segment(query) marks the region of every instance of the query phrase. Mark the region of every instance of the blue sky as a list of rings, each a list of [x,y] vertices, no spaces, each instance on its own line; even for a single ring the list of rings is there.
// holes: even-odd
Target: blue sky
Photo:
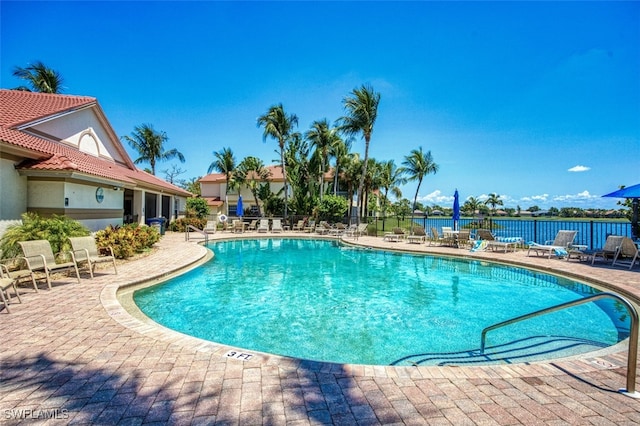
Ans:
[[[418,196],[426,204],[450,205],[456,187],[463,199],[499,193],[506,207],[615,207],[616,200],[599,197],[624,185],[640,184],[640,2],[288,2],[263,1],[259,2],[98,2],[14,2],[1,0],[0,87],[13,89],[22,83],[12,76],[12,69],[40,60],[64,76],[64,93],[96,97],[119,136],[129,135],[136,125],[148,123],[168,134],[167,149],[176,148],[186,156],[186,163],[160,163],[157,174],[175,164],[187,172],[178,178],[204,176],[216,150],[230,146],[239,160],[251,154],[270,164],[277,156],[273,139],[264,143],[255,119],[277,102],[299,117],[299,130],[305,132],[314,120],[326,118],[332,122],[344,114],[342,99],[365,82],[382,95],[369,153],[378,160],[394,159],[398,166],[413,148],[429,149],[440,168],[438,174],[426,176]],[[404,197],[412,199],[417,186],[408,184],[402,188]],[[363,153],[364,141],[356,140],[351,150]]]

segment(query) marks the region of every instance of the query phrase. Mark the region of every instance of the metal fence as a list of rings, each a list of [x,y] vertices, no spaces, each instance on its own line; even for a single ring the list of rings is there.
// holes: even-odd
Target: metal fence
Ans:
[[[553,240],[559,230],[578,230],[574,243],[586,246],[591,249],[602,247],[608,235],[620,235],[632,238],[631,223],[622,221],[564,220],[518,219],[504,219],[495,218],[484,220],[481,227],[488,228],[497,236],[510,237],[521,237],[526,242],[544,243]],[[440,233],[442,227],[454,227],[452,218],[432,217],[414,218],[414,222],[428,230],[434,226]],[[401,219],[396,217],[386,218],[370,218],[369,221],[382,222],[379,227],[390,229],[395,226],[401,226]],[[469,228],[473,229],[478,227],[478,219],[463,218],[458,221],[459,228]]]

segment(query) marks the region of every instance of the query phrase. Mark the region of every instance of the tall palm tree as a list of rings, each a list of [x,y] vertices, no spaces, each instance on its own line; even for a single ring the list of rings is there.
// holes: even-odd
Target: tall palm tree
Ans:
[[[384,220],[386,216],[386,207],[388,203],[388,194],[390,190],[397,199],[399,199],[403,196],[399,186],[404,184],[408,181],[404,176],[405,172],[404,168],[396,166],[394,160],[388,160],[388,161],[380,163],[380,188],[383,189],[383,206],[382,211]]]
[[[287,220],[288,206],[288,184],[286,171],[285,152],[285,147],[286,143],[292,135],[294,126],[298,126],[298,117],[294,114],[286,114],[282,104],[278,104],[270,107],[264,115],[258,117],[257,122],[258,127],[264,127],[263,136],[263,142],[269,137],[276,139],[278,143],[284,182],[284,199],[285,203],[284,210],[284,219]]]
[[[409,156],[405,156],[403,163],[404,168],[408,181],[417,181],[418,183],[414,198],[411,215],[412,230],[413,229],[414,213],[421,184],[425,176],[429,174],[433,174],[437,173],[439,166],[434,162],[430,151],[424,152],[420,146],[418,150],[412,150]]]
[[[14,90],[31,91],[45,93],[51,93],[56,94],[62,92],[63,77],[56,71],[49,68],[40,61],[38,61],[31,65],[27,66],[26,68],[18,67],[14,67],[13,76],[28,82],[30,87],[24,86],[19,86]]]
[[[475,197],[469,197],[465,202],[463,206],[463,210],[464,210],[471,213],[471,215],[475,220],[475,214],[476,210],[480,211],[480,208],[482,204],[482,201]]]
[[[152,174],[155,175],[155,167],[157,159],[163,161],[178,158],[180,162],[185,163],[184,155],[174,148],[168,151],[164,151],[164,143],[168,141],[167,133],[155,131],[151,124],[142,124],[142,125],[134,127],[134,131],[131,133],[131,137],[127,136],[121,137],[126,140],[141,156],[133,162],[136,164],[147,162],[150,164]]]
[[[318,120],[313,122],[310,130],[305,133],[305,138],[309,141],[311,145],[315,147],[320,159],[320,174],[319,178],[320,192],[320,199],[322,199],[324,192],[324,176],[327,171],[329,159],[329,155],[333,147],[341,141],[336,128],[330,128],[327,118],[322,120]]]
[[[363,168],[358,188],[358,211],[360,211],[364,197],[363,196],[364,181],[368,162],[368,154],[371,136],[377,116],[377,111],[380,99],[380,94],[374,91],[370,85],[364,85],[359,88],[354,89],[351,95],[343,98],[343,105],[348,115],[341,117],[338,121],[339,129],[347,135],[353,136],[361,133],[365,141],[365,150],[362,165]],[[360,223],[359,216],[356,223]]]
[[[261,216],[260,205],[258,201],[258,194],[260,190],[261,184],[267,180],[271,173],[264,165],[263,161],[256,157],[248,156],[243,159],[238,166],[236,172],[238,183],[246,186],[251,192],[253,194],[254,200],[258,210],[258,216]]]
[[[228,147],[216,152],[213,152],[215,159],[209,166],[207,173],[211,174],[214,170],[225,175],[226,186],[225,191],[225,195],[228,195],[232,182],[233,173],[236,168],[236,160],[232,151],[231,148]]]
[[[351,147],[351,140],[344,141],[340,137],[334,146],[331,147],[330,152],[331,157],[333,157],[335,161],[334,174],[334,195],[338,195],[337,194],[339,187],[339,177],[343,167],[349,160],[349,156]]]

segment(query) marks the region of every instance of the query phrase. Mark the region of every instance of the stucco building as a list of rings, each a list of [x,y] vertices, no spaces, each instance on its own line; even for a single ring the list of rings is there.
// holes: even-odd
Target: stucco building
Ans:
[[[147,218],[162,217],[170,220],[184,213],[187,198],[192,195],[184,190],[137,168],[127,153],[96,99],[91,97],[38,93],[10,90],[0,90],[0,221],[19,219],[24,212],[36,212],[42,216],[63,215],[80,221],[91,230],[103,229],[108,225],[119,225],[130,222],[144,223]]]

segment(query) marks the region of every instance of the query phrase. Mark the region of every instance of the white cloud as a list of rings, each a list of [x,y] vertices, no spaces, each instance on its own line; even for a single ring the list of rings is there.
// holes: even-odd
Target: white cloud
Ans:
[[[424,196],[418,196],[417,200],[422,203],[427,203],[441,205],[445,205],[449,203],[453,203],[453,195],[443,195],[440,190],[436,190]]]
[[[585,166],[581,165],[577,165],[567,170],[570,172],[584,172],[590,170],[590,167]]]
[[[580,202],[596,200],[602,197],[595,195],[591,195],[588,191],[584,191],[577,194],[559,195],[554,197],[552,201],[563,202],[576,202],[576,201]]]

